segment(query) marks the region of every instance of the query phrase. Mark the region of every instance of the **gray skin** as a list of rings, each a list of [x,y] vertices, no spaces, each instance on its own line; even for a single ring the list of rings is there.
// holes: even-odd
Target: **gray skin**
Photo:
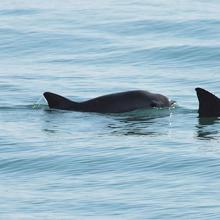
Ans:
[[[160,94],[156,94],[141,90],[137,90],[133,91],[130,91],[111,94],[106,95],[102,96],[82,102],[75,102],[68,99],[59,95],[53,93],[47,92],[44,93],[44,96],[46,99],[50,108],[57,109],[75,111],[86,112],[109,113],[120,113],[133,111],[139,109],[148,109],[156,107],[159,108],[170,107],[174,102],[169,100],[166,96]]]

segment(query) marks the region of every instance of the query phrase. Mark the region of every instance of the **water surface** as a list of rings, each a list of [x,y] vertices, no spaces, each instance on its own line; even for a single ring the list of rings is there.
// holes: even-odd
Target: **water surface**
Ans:
[[[0,219],[168,219],[220,219],[220,132],[220,120],[198,120],[198,103],[194,89],[198,87],[206,88],[220,96],[220,62],[220,13],[220,6],[218,0],[205,1],[201,0],[189,1],[126,1],[122,0],[92,1],[22,1],[10,0],[0,2],[0,183]],[[164,94],[177,102],[177,107],[173,109],[158,110],[117,115],[104,115],[100,114],[58,111],[50,111],[42,97],[42,92],[49,91],[64,95],[79,102],[99,95],[133,89],[143,89]]]

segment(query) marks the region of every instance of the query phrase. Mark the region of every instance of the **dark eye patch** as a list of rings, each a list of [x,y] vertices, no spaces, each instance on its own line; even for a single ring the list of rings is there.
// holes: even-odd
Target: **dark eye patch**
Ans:
[[[152,108],[157,107],[157,103],[153,102],[152,101],[150,105]]]

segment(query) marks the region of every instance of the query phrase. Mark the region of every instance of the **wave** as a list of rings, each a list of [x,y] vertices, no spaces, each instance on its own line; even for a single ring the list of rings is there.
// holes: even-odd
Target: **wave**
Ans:
[[[101,64],[105,63],[105,65],[120,64],[131,64],[135,65],[139,64],[144,65],[156,65],[177,66],[182,68],[195,66],[200,67],[208,67],[219,66],[220,52],[220,46],[202,46],[182,45],[177,46],[154,47],[143,49],[124,49],[119,51],[105,52],[101,54],[95,53],[73,56],[51,59],[50,59],[45,62],[56,64],[62,63],[65,64]]]
[[[29,105],[18,105],[4,106],[0,106],[0,111],[7,111],[22,110],[32,110],[43,109],[47,109],[48,106],[45,104],[33,104]]]

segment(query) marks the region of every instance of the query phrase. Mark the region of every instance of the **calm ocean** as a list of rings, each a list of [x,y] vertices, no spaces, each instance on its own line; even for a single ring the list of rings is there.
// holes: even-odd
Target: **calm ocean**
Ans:
[[[58,219],[91,220],[152,220],[220,220],[220,120],[205,121],[199,120],[197,112],[198,103],[194,87],[202,87],[220,96],[220,0],[178,0],[129,0],[68,0],[64,1],[26,0],[1,0],[0,5],[0,220]],[[45,91],[54,92],[78,101],[84,100],[108,93],[124,91],[134,89],[141,89],[164,94],[177,102],[176,108],[127,114],[105,115],[101,114],[58,111],[50,111],[42,95]]]

